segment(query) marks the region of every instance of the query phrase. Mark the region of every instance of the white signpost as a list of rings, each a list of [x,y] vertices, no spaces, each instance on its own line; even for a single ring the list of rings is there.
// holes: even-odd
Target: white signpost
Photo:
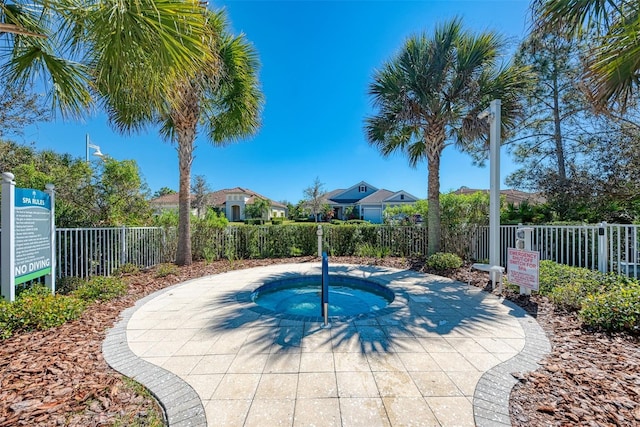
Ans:
[[[513,248],[508,248],[508,262],[507,271],[509,282],[516,284],[523,288],[537,291],[539,288],[539,253],[536,251],[532,251]]]
[[[2,173],[2,211],[1,274],[0,279],[2,284],[1,289],[2,297],[9,301],[15,300],[15,286],[43,276],[48,287],[55,293],[55,254],[54,186],[47,183],[46,192],[33,189],[16,188],[13,173]]]

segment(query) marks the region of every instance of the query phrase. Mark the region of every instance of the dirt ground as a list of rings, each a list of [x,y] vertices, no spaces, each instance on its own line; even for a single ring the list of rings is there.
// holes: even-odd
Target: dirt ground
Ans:
[[[195,264],[177,270],[177,274],[159,278],[153,270],[126,277],[130,285],[128,295],[111,302],[94,304],[77,320],[47,331],[20,334],[0,342],[0,427],[19,426],[53,426],[158,425],[158,408],[154,400],[107,366],[101,355],[101,345],[107,331],[117,320],[120,312],[140,298],[157,290],[188,279],[232,270],[279,263],[317,262],[312,256],[287,259],[222,261]],[[554,348],[537,371],[529,374],[512,373],[520,382],[511,393],[511,418],[514,426],[640,426],[640,343],[637,337],[596,333],[585,330],[574,315],[555,312],[546,299],[537,297],[525,298],[512,294],[506,296],[522,306],[539,321],[551,340]],[[390,266],[425,271],[422,262],[396,258],[333,257],[331,262]],[[487,285],[488,274],[463,268],[444,275],[482,287]]]

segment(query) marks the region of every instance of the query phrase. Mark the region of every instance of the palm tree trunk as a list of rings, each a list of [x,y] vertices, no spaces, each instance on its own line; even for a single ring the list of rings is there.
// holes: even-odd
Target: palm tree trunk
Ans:
[[[177,132],[178,146],[179,172],[179,179],[178,240],[176,258],[176,264],[182,266],[192,264],[192,257],[190,227],[191,212],[190,199],[190,179],[191,165],[193,157],[193,141],[195,138],[195,129],[191,136],[186,135],[182,132]]]
[[[428,231],[428,256],[440,251],[441,243],[441,226],[439,194],[440,180],[440,152],[436,155],[428,155]]]
[[[176,257],[176,264],[183,266],[192,264],[192,255],[190,225],[191,212],[190,201],[190,187],[191,181],[190,177],[193,158],[193,151],[199,114],[198,93],[195,87],[188,81],[178,86],[179,105],[173,109],[171,114],[178,146],[179,172],[179,198],[178,241]]]

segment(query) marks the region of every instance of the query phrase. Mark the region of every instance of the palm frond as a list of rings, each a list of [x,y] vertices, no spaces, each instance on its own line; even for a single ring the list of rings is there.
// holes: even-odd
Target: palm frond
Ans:
[[[472,150],[477,143],[483,145],[487,138],[488,124],[478,120],[477,115],[488,106],[492,99],[503,98],[503,115],[505,131],[511,127],[521,112],[519,96],[526,83],[525,69],[515,64],[499,65],[500,56],[506,45],[504,39],[494,32],[484,32],[476,35],[464,30],[460,18],[455,18],[436,27],[433,36],[429,37],[424,34],[409,37],[398,54],[375,72],[368,91],[377,114],[365,119],[365,132],[369,143],[377,148],[386,156],[395,152],[404,152],[412,166],[429,156],[438,156],[446,145],[453,144],[466,151]]]
[[[203,122],[210,140],[219,145],[252,135],[257,131],[260,125],[260,118],[263,102],[263,98],[258,79],[259,60],[255,50],[242,34],[235,37],[223,33],[220,43],[220,49],[219,54],[222,67],[219,83],[215,91],[209,91],[205,96],[202,111],[204,118]]]

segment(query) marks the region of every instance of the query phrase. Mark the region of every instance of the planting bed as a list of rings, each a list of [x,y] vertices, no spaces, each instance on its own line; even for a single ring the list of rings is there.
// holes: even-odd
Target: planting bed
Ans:
[[[221,273],[229,270],[281,263],[318,262],[313,256],[273,260],[219,261],[211,263],[199,263],[176,270],[176,274],[159,277],[154,270],[127,277],[129,285],[128,295],[106,303],[95,303],[78,320],[47,331],[19,334],[0,343],[0,426],[67,425],[73,426],[102,425],[157,425],[158,410],[153,400],[127,384],[123,378],[107,366],[101,356],[101,345],[107,329],[113,325],[121,311],[142,297],[167,286],[200,276]],[[523,299],[514,294],[509,296],[536,317],[553,342],[553,349],[538,371],[525,375],[513,373],[520,381],[511,394],[512,423],[517,426],[548,425],[609,425],[632,426],[640,424],[640,347],[637,337],[623,335],[612,336],[583,330],[575,316],[555,312],[545,298]],[[372,258],[334,257],[330,262],[339,263],[371,264],[424,271],[424,263],[397,258]],[[483,288],[487,283],[488,274],[463,268],[442,274]]]

